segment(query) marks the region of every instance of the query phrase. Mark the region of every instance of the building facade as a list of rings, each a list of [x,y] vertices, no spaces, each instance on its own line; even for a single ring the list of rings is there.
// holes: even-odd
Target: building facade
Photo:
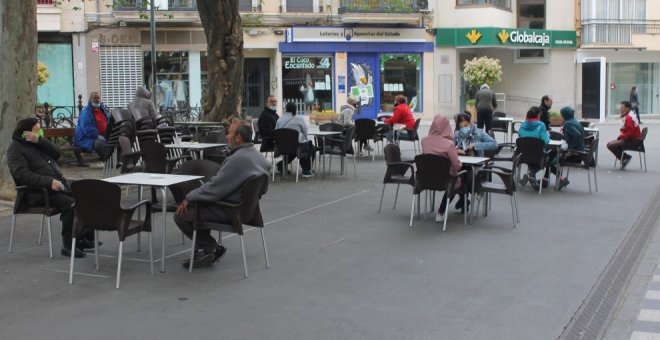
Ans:
[[[493,89],[498,95],[498,111],[522,118],[530,106],[540,104],[542,95],[550,95],[554,100],[554,111],[565,105],[575,106],[578,101],[575,89],[577,85],[577,68],[575,62],[577,41],[575,29],[575,1],[568,0],[438,0],[434,20],[436,30],[434,110],[438,113],[454,113],[463,111],[471,87],[463,79],[462,72],[465,61],[477,57],[485,56],[500,59],[503,75],[502,80],[494,85]]]
[[[243,113],[254,116],[262,111],[266,95],[275,95],[281,104],[295,101],[304,112],[331,110],[337,111],[351,93],[362,97],[361,114],[371,117],[383,112],[391,112],[394,94],[407,94],[417,115],[430,117],[433,112],[433,78],[423,76],[434,72],[432,17],[426,1],[412,0],[241,0],[239,4],[244,27],[244,76]],[[151,48],[148,9],[140,0],[118,1],[100,0],[95,3],[88,1],[83,4],[88,31],[85,37],[86,79],[89,90],[99,90],[109,106],[124,106],[131,101],[136,87],[143,85],[153,89],[160,107],[170,109],[182,109],[200,107],[207,79],[206,40],[197,11],[195,0],[156,0],[157,15],[156,60],[157,84],[151,84]]]
[[[581,0],[578,31],[581,37],[581,45],[578,50],[576,59],[579,64],[579,74],[580,82],[579,91],[584,115],[588,117],[615,117],[619,115],[619,101],[629,100],[631,88],[636,86],[640,103],[639,108],[641,116],[657,115],[660,111],[660,38],[660,2],[649,0]]]

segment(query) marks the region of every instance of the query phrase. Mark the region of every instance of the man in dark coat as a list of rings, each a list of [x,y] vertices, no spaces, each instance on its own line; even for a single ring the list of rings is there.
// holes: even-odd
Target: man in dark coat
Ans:
[[[259,132],[262,138],[262,149],[266,150],[274,148],[274,141],[276,124],[279,117],[276,112],[277,108],[277,100],[272,94],[266,98],[266,106],[260,115],[258,119],[258,124]]]
[[[12,135],[12,141],[7,151],[7,160],[8,166],[17,186],[25,186],[38,189],[27,193],[25,198],[28,205],[33,206],[43,206],[45,200],[41,188],[47,188],[51,207],[61,210],[60,218],[62,225],[62,239],[63,245],[61,252],[63,256],[70,257],[72,237],[72,229],[74,217],[74,211],[73,207],[74,201],[70,194],[69,186],[56,161],[61,156],[59,148],[43,136],[40,124],[36,118],[29,118],[19,121]],[[93,248],[93,241],[86,235],[77,245],[75,252],[75,257],[84,257],[83,248]]]
[[[540,119],[545,125],[547,130],[549,131],[551,130],[550,125],[550,118],[549,111],[551,108],[553,103],[552,99],[548,95],[544,95],[542,98],[542,102],[540,106],[539,107],[541,110],[541,115]]]

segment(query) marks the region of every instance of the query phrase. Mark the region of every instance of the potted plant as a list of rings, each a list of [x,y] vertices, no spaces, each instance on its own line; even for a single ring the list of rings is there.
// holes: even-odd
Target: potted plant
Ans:
[[[474,58],[466,61],[464,65],[463,76],[464,80],[470,85],[470,91],[468,91],[468,100],[466,103],[466,111],[468,111],[472,114],[472,118],[476,120],[476,112],[474,96],[481,85],[486,84],[492,87],[494,83],[501,81],[502,75],[502,68],[499,59],[484,57],[478,58]]]
[[[549,111],[549,117],[550,125],[553,126],[561,126],[563,123],[563,118],[560,113],[561,112],[555,111]]]
[[[471,118],[473,122],[476,122],[477,116],[476,104],[476,100],[474,99],[470,99],[466,101],[466,111],[470,113],[471,114]]]

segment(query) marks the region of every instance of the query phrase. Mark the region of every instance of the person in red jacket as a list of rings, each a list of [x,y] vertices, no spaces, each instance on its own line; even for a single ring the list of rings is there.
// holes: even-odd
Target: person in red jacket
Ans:
[[[388,119],[384,119],[383,122],[387,124],[400,124],[405,125],[406,129],[415,129],[415,120],[413,116],[407,103],[407,98],[403,95],[397,95],[395,99],[393,116]],[[393,130],[389,130],[385,135],[389,143],[393,143]],[[399,136],[403,136],[407,137],[407,131],[403,130],[399,132]]]
[[[642,140],[642,136],[637,117],[634,111],[632,111],[632,104],[628,101],[622,101],[620,105],[621,119],[621,123],[620,134],[617,140],[609,142],[607,145],[608,148],[621,163],[621,169],[625,168],[628,164],[632,156],[624,153],[624,149],[633,148],[637,146]]]

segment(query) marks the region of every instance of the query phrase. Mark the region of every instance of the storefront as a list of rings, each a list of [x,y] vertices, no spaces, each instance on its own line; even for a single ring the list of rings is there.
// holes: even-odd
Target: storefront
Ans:
[[[58,33],[39,33],[37,56],[38,61],[46,65],[50,76],[47,82],[37,88],[38,103],[42,104],[47,103],[51,106],[62,106],[70,108],[76,106],[76,101],[74,91],[74,82],[73,59],[71,36]]]
[[[539,104],[543,95],[550,95],[554,101],[553,109],[557,110],[564,105],[576,106],[578,99],[576,93],[577,76],[575,59],[576,39],[576,31],[562,31],[512,28],[476,27],[474,28],[436,28],[436,41],[435,66],[439,89],[434,106],[437,112],[459,112],[464,110],[469,88],[463,79],[462,72],[465,61],[477,57],[485,56],[499,59],[502,66],[503,75],[502,80],[494,85],[493,89],[498,95],[498,110],[521,118],[530,106]]]
[[[336,110],[345,103],[347,96],[354,96],[360,98],[359,116],[367,118],[375,118],[378,114],[392,112],[394,96],[402,94],[408,98],[411,108],[415,114],[423,115],[426,107],[431,108],[431,101],[426,102],[425,98],[431,98],[433,91],[433,80],[423,78],[424,71],[432,73],[433,67],[432,57],[433,49],[432,37],[422,28],[332,27],[292,27],[287,30],[287,41],[279,44],[279,49],[282,55],[282,102],[294,102],[298,104],[298,110],[306,112]],[[432,116],[432,111],[428,110],[427,116]]]

